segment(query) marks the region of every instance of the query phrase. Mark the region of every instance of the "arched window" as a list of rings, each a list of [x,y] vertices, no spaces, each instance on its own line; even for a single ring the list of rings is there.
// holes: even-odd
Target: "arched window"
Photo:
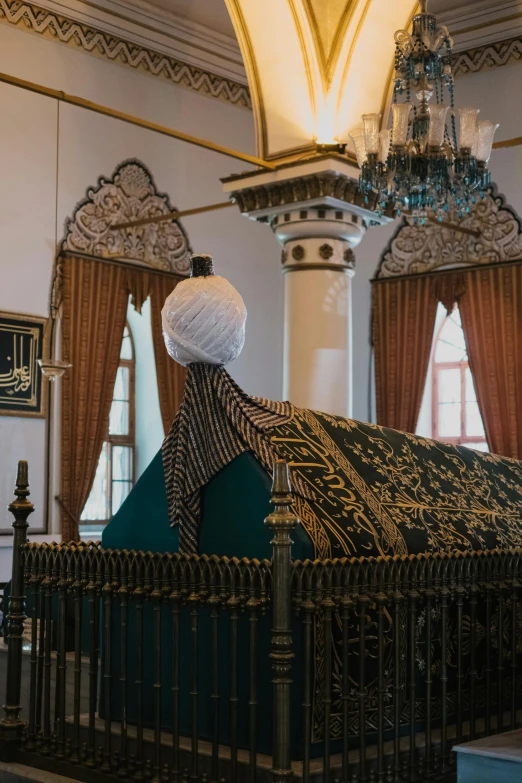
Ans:
[[[135,354],[132,334],[128,322],[124,331],[109,420],[108,432],[102,448],[92,489],[82,514],[80,532],[82,536],[95,537],[117,511],[131,490],[134,481],[135,419]]]
[[[432,430],[434,439],[454,444],[462,445],[486,452],[488,447],[481,415],[478,407],[473,380],[468,362],[467,349],[459,311],[456,307],[453,312],[444,319],[435,338],[433,357]]]

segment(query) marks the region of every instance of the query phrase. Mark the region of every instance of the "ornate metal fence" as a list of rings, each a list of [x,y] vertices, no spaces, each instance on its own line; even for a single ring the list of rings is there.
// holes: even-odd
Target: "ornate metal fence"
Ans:
[[[185,781],[283,781],[294,775],[306,781],[361,783],[454,779],[453,744],[517,727],[522,700],[520,579],[522,551],[475,553],[292,563],[290,534],[298,521],[292,513],[286,465],[277,462],[274,479],[274,511],[266,521],[274,535],[272,561],[103,550],[99,543],[27,544],[27,519],[33,508],[28,499],[27,464],[20,463],[13,511],[15,532],[9,622],[6,714],[0,725],[3,754],[83,780],[124,780],[178,783]],[[26,604],[31,624],[31,648],[24,653],[22,641]],[[29,687],[26,705],[21,704],[22,669]]]

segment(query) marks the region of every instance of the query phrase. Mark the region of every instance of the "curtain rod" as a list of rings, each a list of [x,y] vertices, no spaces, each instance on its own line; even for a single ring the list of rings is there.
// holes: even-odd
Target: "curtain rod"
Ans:
[[[214,143],[146,120],[79,97],[70,95],[62,91],[57,90],[4,73],[0,73],[0,82],[52,98],[67,104],[73,105],[100,114],[168,136],[184,142],[208,149],[214,152],[252,164],[265,169],[273,170],[277,168],[276,164],[252,155],[228,148]]]
[[[58,258],[78,258],[113,264],[130,268],[134,270],[140,270],[146,272],[182,280],[189,276],[178,273],[172,272],[154,267],[138,262],[132,262],[131,260],[122,258],[98,256],[77,251],[64,250],[58,254]]]
[[[127,222],[111,225],[111,230],[121,230],[151,224],[155,224],[185,217],[222,209],[235,206],[234,202],[228,201],[226,202],[221,202],[205,206],[180,211],[176,211],[152,217],[142,218]]]
[[[506,261],[496,262],[485,264],[480,264],[471,266],[461,266],[450,269],[437,269],[422,273],[416,274],[408,274],[370,279],[370,284],[379,284],[399,280],[436,276],[456,274],[469,271],[479,271],[487,269],[517,265],[522,264],[522,258]]]

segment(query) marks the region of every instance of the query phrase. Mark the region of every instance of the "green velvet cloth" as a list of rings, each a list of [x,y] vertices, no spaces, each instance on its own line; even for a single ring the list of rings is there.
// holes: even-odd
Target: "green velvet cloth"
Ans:
[[[263,559],[271,557],[271,534],[263,522],[271,510],[271,480],[249,451],[245,452],[218,473],[204,489],[198,553],[230,557]],[[179,529],[169,525],[166,494],[161,452],[158,452],[102,535],[102,546],[106,549],[130,549],[157,552],[178,552]],[[293,536],[293,554],[295,558],[304,559],[314,556],[310,538],[302,528],[297,528]]]

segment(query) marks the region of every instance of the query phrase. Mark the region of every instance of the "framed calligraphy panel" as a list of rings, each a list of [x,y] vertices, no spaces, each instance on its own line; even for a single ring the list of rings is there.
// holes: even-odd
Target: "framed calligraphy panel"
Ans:
[[[48,383],[44,381],[38,362],[45,354],[46,327],[47,319],[34,316],[4,312],[0,312],[0,415],[43,417],[47,416],[47,399]]]

